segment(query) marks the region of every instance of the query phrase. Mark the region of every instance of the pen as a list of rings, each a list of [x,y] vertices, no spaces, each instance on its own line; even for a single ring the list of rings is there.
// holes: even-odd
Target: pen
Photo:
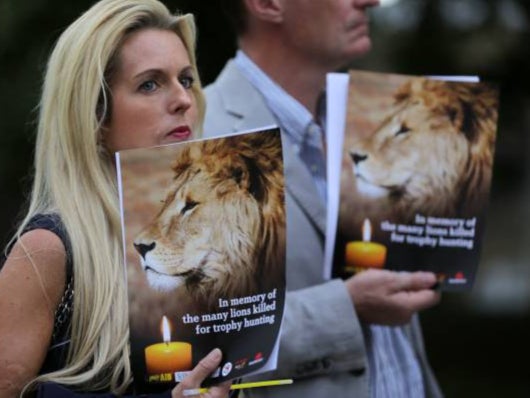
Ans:
[[[234,384],[230,387],[231,390],[251,388],[270,386],[274,386],[292,384],[294,380],[290,379],[280,379],[276,380],[270,380],[253,382]],[[197,388],[195,389],[188,389],[183,391],[183,396],[192,396],[207,392],[209,388]]]

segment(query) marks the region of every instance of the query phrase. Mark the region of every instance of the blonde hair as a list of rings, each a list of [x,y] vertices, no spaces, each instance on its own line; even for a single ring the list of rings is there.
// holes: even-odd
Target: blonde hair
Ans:
[[[34,180],[29,210],[17,233],[18,238],[31,217],[38,213],[58,213],[62,219],[71,243],[75,283],[74,307],[71,325],[71,339],[66,368],[39,376],[25,387],[26,392],[40,382],[52,381],[80,389],[98,390],[108,389],[117,394],[124,393],[131,380],[128,343],[128,314],[126,286],[115,174],[111,157],[101,143],[102,126],[111,111],[109,82],[116,67],[122,42],[128,35],[141,29],[154,28],[174,31],[183,41],[195,72],[196,83],[192,89],[197,101],[200,126],[204,116],[204,100],[196,66],[195,53],[195,27],[192,15],[173,16],[164,5],[156,0],[102,0],[93,6],[66,29],[59,39],[48,62],[40,106],[35,158]]]

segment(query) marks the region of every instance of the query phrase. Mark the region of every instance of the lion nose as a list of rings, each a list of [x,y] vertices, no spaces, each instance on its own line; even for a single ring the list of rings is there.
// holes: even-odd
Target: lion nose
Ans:
[[[135,248],[144,259],[145,259],[145,256],[147,253],[155,248],[156,244],[155,242],[150,243],[152,244],[146,245],[148,244],[138,243],[134,243],[134,246]]]
[[[369,155],[365,155],[359,154],[355,152],[350,152],[350,155],[353,161],[356,165],[361,162],[367,159]]]

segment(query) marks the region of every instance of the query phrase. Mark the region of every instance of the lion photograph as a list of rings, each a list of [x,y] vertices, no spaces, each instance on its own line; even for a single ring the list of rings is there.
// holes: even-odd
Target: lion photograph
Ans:
[[[180,146],[178,153],[170,146],[125,153],[128,169],[121,168],[124,181],[124,216],[126,224],[127,258],[144,277],[150,289],[163,293],[180,289],[200,304],[213,304],[218,297],[229,298],[248,295],[267,290],[276,284],[283,274],[285,250],[285,222],[283,166],[279,133],[273,131],[194,142]],[[149,184],[141,177],[149,174]]]
[[[246,139],[234,137],[188,145],[179,155],[172,167],[174,178],[169,185],[157,216],[134,239],[133,243],[140,256],[141,265],[150,286],[161,291],[168,291],[182,287],[196,300],[203,303],[214,304],[218,297],[229,298],[244,296],[267,290],[276,284],[281,273],[285,248],[285,218],[283,190],[283,170],[281,158],[281,146],[265,134]]]
[[[401,270],[423,269],[446,273],[451,262],[449,274],[455,275],[462,270],[463,264],[469,264],[467,284],[473,277],[472,266],[477,263],[483,234],[491,181],[498,114],[498,91],[495,85],[476,81],[459,81],[350,70],[349,91],[341,164],[339,214],[333,261],[335,269],[349,270],[355,268],[350,242],[371,241],[384,246],[385,260],[377,266]]]
[[[236,312],[229,312],[230,308],[221,308],[221,302],[230,303],[257,297],[268,297],[254,304],[268,310],[266,324],[238,331],[254,345],[244,349],[255,350],[258,344],[266,355],[271,349],[279,330],[285,292],[285,233],[284,180],[281,138],[279,128],[264,131],[158,147],[121,151],[118,160],[128,294],[132,357],[137,369],[143,366],[143,347],[162,340],[161,319],[168,318],[171,341],[193,341],[193,358],[201,358],[215,346],[227,349],[232,344],[244,348],[235,334],[226,332],[214,333],[213,324],[223,328],[245,320],[231,315],[244,309],[249,316],[253,304],[234,308]],[[257,315],[247,317],[255,324]]]
[[[350,111],[344,149],[341,202],[347,206],[355,206],[358,212],[375,219],[389,218],[401,222],[411,222],[416,214],[432,215],[439,217],[467,217],[479,214],[486,204],[490,187],[496,131],[498,99],[496,90],[484,83],[458,83],[419,77],[406,78],[389,75],[389,87],[383,96],[370,95],[370,83],[363,80],[372,77],[371,73],[360,73],[359,81],[354,81],[356,97],[360,98],[358,105],[354,98]],[[360,92],[364,86],[367,92]],[[381,91],[380,83],[376,88]]]

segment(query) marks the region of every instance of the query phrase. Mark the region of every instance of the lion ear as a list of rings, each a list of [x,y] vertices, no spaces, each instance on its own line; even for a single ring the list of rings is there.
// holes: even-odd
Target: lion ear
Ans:
[[[246,167],[244,168],[240,166],[232,168],[230,171],[231,178],[235,181],[240,188],[246,190],[259,201],[263,198],[263,185],[261,172],[256,164],[251,158],[243,157]]]
[[[461,99],[447,106],[447,114],[451,121],[458,131],[462,132],[470,142],[474,142],[477,140],[478,130],[476,124],[476,116],[473,111],[472,105],[467,101]]]
[[[245,166],[240,165],[231,167],[229,171],[229,175],[231,179],[235,181],[235,182],[241,189],[250,191],[252,183],[252,171],[251,164],[245,157]]]
[[[463,114],[461,109],[460,108],[460,104],[456,103],[450,103],[445,106],[445,112],[449,118],[452,124],[459,130],[461,130],[462,124]]]
[[[398,88],[398,89],[394,94],[394,99],[396,104],[407,100],[411,95],[411,85],[412,85],[411,81],[409,81],[404,84]]]
[[[230,177],[235,180],[236,184],[240,186],[242,185],[243,178],[244,176],[244,172],[242,168],[240,167],[235,167],[230,170]]]

